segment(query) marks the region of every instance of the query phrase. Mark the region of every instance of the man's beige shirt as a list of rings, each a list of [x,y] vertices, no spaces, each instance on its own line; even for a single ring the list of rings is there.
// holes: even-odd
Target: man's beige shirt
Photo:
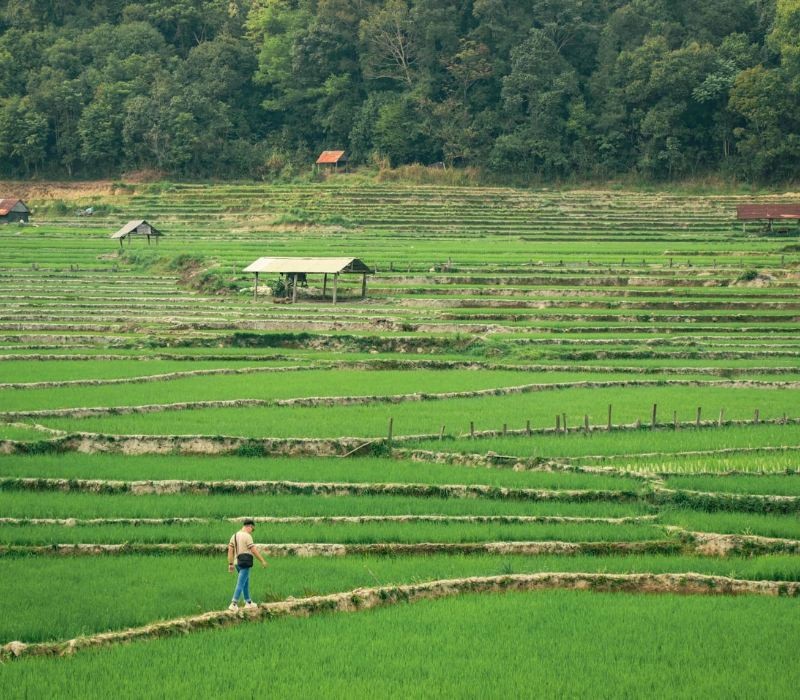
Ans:
[[[234,548],[234,557],[241,553],[250,553],[250,548],[255,543],[250,533],[244,530],[239,530],[230,538],[230,543]]]

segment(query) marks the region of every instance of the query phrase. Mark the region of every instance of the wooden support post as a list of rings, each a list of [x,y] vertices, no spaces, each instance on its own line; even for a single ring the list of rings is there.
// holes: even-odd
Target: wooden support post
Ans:
[[[721,408],[719,414],[717,426],[720,427],[723,425],[724,419],[724,408]]]
[[[440,430],[439,439],[440,441],[444,439],[443,438],[445,431],[445,425],[442,425]]]
[[[607,430],[610,431],[612,430],[612,404],[609,404],[608,407],[607,426]]]
[[[254,301],[257,297],[258,288],[259,280],[259,272],[255,272],[254,291],[253,295]]]
[[[556,425],[555,429],[556,433],[559,433],[561,429],[561,417],[557,413],[556,418]]]
[[[758,425],[760,417],[760,413],[759,409],[755,409],[754,414],[754,423]]]
[[[679,424],[677,416],[677,411],[673,411],[673,426],[676,431],[679,429]]]
[[[391,453],[393,445],[393,419],[391,416],[389,419],[388,425],[387,444],[389,452]]]
[[[335,305],[337,301],[338,275],[338,272],[334,274],[333,287],[333,292],[332,303]]]
[[[361,295],[362,299],[366,298],[367,290],[367,277],[365,272],[362,276],[362,291]]]
[[[532,432],[531,428],[531,424],[530,420],[527,420],[526,423],[526,434],[529,436],[531,436]]]
[[[122,238],[119,239],[121,250],[125,248],[124,247],[123,243],[124,239]]]
[[[587,413],[584,416],[584,430],[587,435],[590,431],[589,417]]]
[[[298,277],[297,273],[293,273],[292,278],[292,304],[296,303],[297,289],[297,281]]]
[[[470,421],[470,429],[469,427],[470,433],[470,438],[473,439],[474,439],[474,432],[475,434],[474,426],[474,422],[472,421]]]
[[[322,297],[324,301],[327,287],[328,274],[326,273],[324,275],[323,284]]]
[[[502,435],[505,437],[507,434],[507,425],[505,422],[503,425],[502,431]]]
[[[652,409],[651,424],[651,428],[653,431],[656,427],[657,419],[657,404],[654,403]]]
[[[700,428],[701,422],[701,415],[702,411],[701,407],[697,406],[696,421],[696,427]]]
[[[566,414],[562,412],[562,418],[563,430],[565,434],[568,432],[567,421]]]

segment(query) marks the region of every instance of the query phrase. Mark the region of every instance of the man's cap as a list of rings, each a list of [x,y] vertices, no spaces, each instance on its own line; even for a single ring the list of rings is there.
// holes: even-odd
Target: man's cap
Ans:
[[[248,518],[243,520],[243,526],[250,526],[255,527],[255,522],[252,518]]]

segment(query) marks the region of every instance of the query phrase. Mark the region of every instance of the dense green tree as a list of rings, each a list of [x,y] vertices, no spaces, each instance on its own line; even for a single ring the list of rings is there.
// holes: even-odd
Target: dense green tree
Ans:
[[[373,143],[378,152],[388,157],[392,165],[414,162],[429,163],[441,160],[441,154],[432,142],[422,125],[422,117],[415,101],[406,96],[398,96],[384,104],[378,111],[378,116],[373,128]]]
[[[30,174],[33,167],[42,162],[45,156],[46,116],[36,111],[28,97],[12,97],[3,100],[0,106],[0,157],[5,158],[20,166],[25,175]]]
[[[383,158],[394,164],[445,161],[448,165],[477,164],[497,170],[546,177],[604,177],[633,172],[653,178],[676,178],[715,170],[755,178],[795,178],[800,159],[800,0],[593,0],[205,0],[0,0],[0,175],[108,176],[134,168],[152,168],[184,176],[243,176],[276,173],[291,162],[308,164],[322,148],[346,148],[356,163]]]
[[[581,103],[577,77],[573,68],[561,55],[554,41],[540,29],[533,29],[527,39],[512,51],[511,72],[503,81],[503,115],[508,121],[508,131],[497,139],[491,157],[493,164],[498,168],[553,176],[566,173],[570,169],[571,137],[569,124],[572,105]]]
[[[767,46],[778,55],[778,64],[772,67],[757,65],[738,74],[730,94],[730,109],[742,118],[744,124],[735,130],[738,150],[748,171],[755,176],[773,179],[789,178],[796,176],[800,153],[800,0],[778,0],[774,27],[767,39]]]

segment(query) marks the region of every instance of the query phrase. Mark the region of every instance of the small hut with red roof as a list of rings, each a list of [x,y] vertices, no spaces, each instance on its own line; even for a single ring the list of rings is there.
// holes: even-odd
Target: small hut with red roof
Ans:
[[[25,204],[22,200],[15,198],[0,198],[0,223],[5,223],[28,222],[30,213],[30,209]]]
[[[319,168],[326,168],[337,172],[340,165],[346,169],[348,161],[345,151],[326,151],[328,150],[322,152],[316,161],[316,166]]]

